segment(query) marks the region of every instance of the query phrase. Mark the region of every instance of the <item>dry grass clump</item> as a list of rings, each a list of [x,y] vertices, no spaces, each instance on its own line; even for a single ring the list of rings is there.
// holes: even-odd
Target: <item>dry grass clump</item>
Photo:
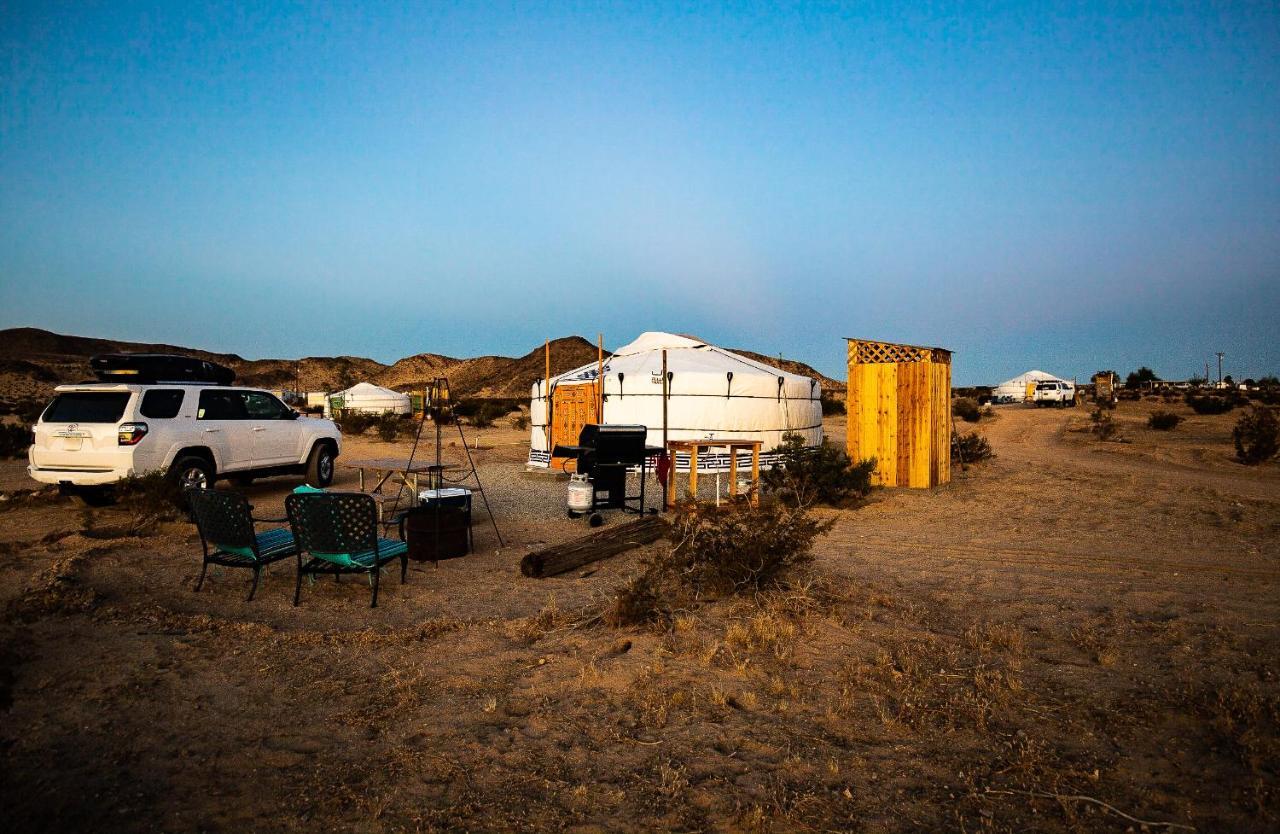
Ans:
[[[645,571],[619,588],[603,619],[613,627],[659,620],[670,622],[679,612],[690,609],[705,599],[749,593],[778,587],[782,575],[812,560],[811,545],[835,522],[814,520],[803,508],[786,507],[780,503],[761,508],[750,507],[721,513],[707,507],[680,514],[672,526],[673,546],[647,563]]]

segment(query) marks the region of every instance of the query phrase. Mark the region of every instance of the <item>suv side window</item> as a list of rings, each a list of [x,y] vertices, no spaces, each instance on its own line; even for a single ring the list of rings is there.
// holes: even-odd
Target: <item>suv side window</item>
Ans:
[[[242,392],[222,389],[208,389],[200,391],[199,405],[197,413],[197,420],[242,420],[247,418]]]
[[[184,399],[184,391],[180,389],[153,389],[145,392],[141,400],[140,411],[143,417],[155,419],[165,419],[177,417]]]
[[[245,408],[249,419],[260,420],[271,420],[284,419],[289,411],[277,398],[262,392],[248,391],[243,393]]]

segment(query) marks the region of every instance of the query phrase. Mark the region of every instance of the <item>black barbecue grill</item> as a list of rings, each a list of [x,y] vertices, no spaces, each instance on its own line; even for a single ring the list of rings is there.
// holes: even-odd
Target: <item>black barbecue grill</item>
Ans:
[[[576,459],[578,473],[587,476],[592,486],[592,512],[602,509],[617,509],[627,512],[643,513],[645,509],[645,488],[648,460],[662,453],[662,449],[646,446],[648,428],[641,425],[588,424],[582,428],[577,445],[556,445],[552,456]],[[640,488],[639,495],[627,495],[626,478],[630,469],[638,469]]]

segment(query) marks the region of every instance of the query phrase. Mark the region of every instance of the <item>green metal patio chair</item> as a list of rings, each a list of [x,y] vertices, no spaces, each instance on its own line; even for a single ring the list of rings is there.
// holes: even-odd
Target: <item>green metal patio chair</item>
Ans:
[[[297,555],[298,570],[294,606],[299,604],[303,576],[309,575],[334,574],[336,580],[341,574],[360,573],[369,574],[372,589],[371,607],[376,607],[382,566],[396,559],[401,562],[401,583],[405,583],[407,572],[407,546],[405,542],[378,537],[377,507],[373,497],[365,493],[304,492],[287,495],[285,502],[289,523],[298,546]],[[311,557],[303,562],[303,551]]]
[[[247,601],[253,601],[263,569],[269,564],[294,555],[296,551],[294,537],[290,530],[282,527],[256,532],[255,523],[284,522],[288,519],[255,519],[252,515],[252,506],[243,495],[232,491],[194,488],[183,490],[192,516],[200,535],[203,554],[201,573],[194,590],[198,592],[201,588],[210,564],[233,568],[253,569],[253,581]]]

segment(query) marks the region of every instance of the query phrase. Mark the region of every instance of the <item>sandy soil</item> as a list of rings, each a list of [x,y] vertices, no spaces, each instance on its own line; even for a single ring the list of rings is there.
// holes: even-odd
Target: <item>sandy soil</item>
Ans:
[[[562,517],[563,483],[523,473],[524,434],[507,429],[484,432],[477,457],[507,544],[499,549],[491,527],[477,522],[478,554],[439,565],[412,565],[407,585],[388,577],[377,610],[368,609],[368,587],[355,579],[304,586],[302,606],[291,607],[292,563],[275,565],[252,604],[243,572],[216,572],[197,595],[198,539],[181,521],[107,539],[101,531],[136,521],[129,507],[87,513],[65,500],[8,502],[0,512],[0,800],[15,830],[227,831],[606,830],[1119,830],[1269,831],[1280,825],[1280,634],[1280,465],[1247,468],[1230,461],[1230,415],[1189,418],[1171,434],[1145,429],[1146,404],[1123,403],[1117,415],[1128,443],[1100,443],[1084,432],[1085,412],[1005,408],[980,425],[998,454],[935,491],[880,491],[858,509],[820,511],[835,522],[811,567],[790,590],[705,605],[664,628],[607,629],[592,618],[647,553],[633,552],[556,579],[523,579],[517,561],[532,548],[582,535],[586,528]],[[292,482],[280,478],[248,488],[259,513],[276,515]],[[347,443],[346,458],[390,456],[393,446],[359,438]],[[0,491],[28,486],[17,462],[0,466]]]

